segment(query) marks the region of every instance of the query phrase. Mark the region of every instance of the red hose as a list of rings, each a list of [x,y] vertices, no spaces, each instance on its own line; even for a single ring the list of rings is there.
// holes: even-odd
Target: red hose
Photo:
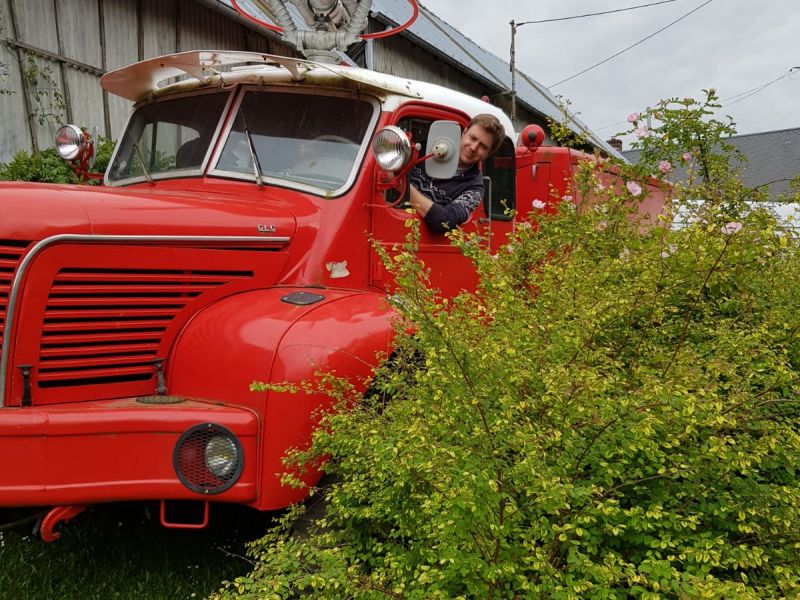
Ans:
[[[419,8],[416,0],[407,0],[412,7],[413,13],[407,22],[397,27],[385,31],[361,35],[360,37],[365,40],[372,39],[378,39],[390,36],[403,31],[409,27],[416,19],[419,13]],[[275,32],[279,33],[283,33],[283,28],[277,26],[256,18],[244,10],[236,0],[231,0],[233,8],[242,16],[248,20],[256,24]]]
[[[283,29],[275,25],[266,22],[256,18],[251,15],[247,12],[238,4],[237,0],[231,0],[232,5],[235,10],[242,16],[248,20],[256,24],[276,32],[281,33],[283,32]]]
[[[407,22],[402,25],[389,30],[368,34],[361,35],[360,37],[365,40],[372,39],[377,39],[387,37],[403,31],[409,27],[416,19],[419,13],[419,9],[416,0],[407,0],[412,7],[413,13]]]

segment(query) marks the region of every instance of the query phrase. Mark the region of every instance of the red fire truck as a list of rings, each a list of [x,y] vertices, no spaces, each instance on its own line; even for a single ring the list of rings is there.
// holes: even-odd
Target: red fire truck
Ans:
[[[430,148],[429,169],[441,174],[451,167],[447,147],[458,146],[458,129],[479,113],[495,114],[508,134],[500,150],[484,164],[486,198],[463,228],[482,234],[488,252],[496,252],[536,200],[553,203],[568,192],[580,151],[541,146],[544,134],[536,125],[524,128],[518,145],[509,117],[486,102],[438,86],[349,67],[260,54],[194,51],[147,60],[104,75],[103,88],[136,103],[100,186],[5,183],[0,186],[0,455],[0,507],[49,507],[40,532],[46,541],[58,537],[55,526],[93,504],[134,500],[160,500],[165,526],[201,527],[207,522],[209,502],[239,503],[268,511],[302,500],[304,491],[280,485],[285,450],[309,442],[313,413],[326,399],[309,393],[250,392],[251,381],[300,382],[325,369],[358,381],[367,378],[379,355],[391,352],[392,330],[387,299],[392,283],[372,244],[391,247],[404,240],[410,215],[403,203],[403,172]],[[419,254],[445,295],[475,286],[475,273],[448,238],[422,228]],[[57,139],[63,156],[82,161],[86,150],[83,132],[67,127]],[[205,511],[196,523],[176,522],[167,515],[169,502],[197,500]],[[654,186],[642,209],[657,212],[662,198]]]

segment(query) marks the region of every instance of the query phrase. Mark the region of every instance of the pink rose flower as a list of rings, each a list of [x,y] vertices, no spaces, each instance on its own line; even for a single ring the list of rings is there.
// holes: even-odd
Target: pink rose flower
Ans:
[[[634,112],[630,114],[629,114],[626,120],[630,123],[634,123],[639,120],[640,116],[640,112]]]
[[[739,222],[729,222],[721,227],[721,232],[725,235],[732,235],[738,233],[742,228],[742,224]]]
[[[532,203],[532,207],[535,209],[540,210],[545,208],[546,204],[542,201],[538,199],[534,199]]]
[[[645,126],[641,126],[643,127],[638,127],[634,129],[634,133],[639,139],[643,139],[651,137],[651,131]]]
[[[661,160],[659,163],[658,168],[663,174],[667,174],[668,173],[672,170],[672,166],[670,162],[666,160]]]
[[[687,151],[688,152],[684,152],[682,156],[683,160],[687,162],[691,161],[693,157],[692,153]]]
[[[677,252],[677,246],[673,244],[671,244],[664,248],[664,250],[660,253],[661,258],[667,258]]]
[[[640,185],[634,181],[629,181],[626,185],[628,190],[633,196],[637,196],[641,195],[642,191],[643,191]]]

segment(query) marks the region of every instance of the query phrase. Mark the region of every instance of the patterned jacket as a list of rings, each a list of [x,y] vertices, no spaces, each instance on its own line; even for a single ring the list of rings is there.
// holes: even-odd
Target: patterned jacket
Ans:
[[[464,223],[483,198],[484,188],[482,175],[477,165],[458,171],[455,176],[449,179],[434,179],[428,176],[422,165],[417,165],[412,170],[410,176],[410,182],[418,191],[431,200],[433,204],[424,219],[425,224],[432,230],[438,233],[443,233]]]

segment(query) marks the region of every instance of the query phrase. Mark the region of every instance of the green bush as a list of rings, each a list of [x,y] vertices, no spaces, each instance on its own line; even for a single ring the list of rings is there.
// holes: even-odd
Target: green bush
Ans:
[[[703,176],[675,189],[678,198],[706,199],[701,203],[667,202],[661,227],[641,228],[631,212],[641,180],[618,190],[600,189],[591,160],[581,167],[574,192],[584,203],[559,202],[557,210],[534,214],[538,227],[518,227],[505,250],[490,256],[477,238],[456,231],[452,240],[474,261],[482,282],[478,291],[447,300],[435,292],[414,255],[414,226],[406,252],[386,259],[401,287],[392,300],[398,315],[397,354],[376,373],[369,394],[352,409],[326,413],[310,450],[294,452],[287,461],[293,468],[325,458],[335,481],[327,490],[327,514],[306,537],[290,535],[294,510],[282,526],[252,547],[255,571],[226,585],[218,598],[786,598],[800,595],[800,409],[797,398],[800,358],[799,245],[790,228],[751,204],[730,163],[706,154],[719,147],[718,124],[693,101],[682,101],[685,108],[660,112],[661,125],[642,140],[652,166],[702,151]],[[307,385],[335,397],[341,408],[358,400],[353,387],[330,374]],[[684,228],[668,227],[678,207],[690,213]],[[683,150],[671,147],[676,134],[688,127]]]
[[[0,163],[0,180],[57,183],[79,183],[78,179],[74,174],[67,163],[58,154],[54,148],[49,148],[44,150],[29,152],[22,150],[16,153],[10,163]],[[104,172],[109,162],[116,143],[105,138],[99,138],[96,151],[96,159],[93,172]],[[96,185],[101,183],[101,180],[91,180],[87,183]]]

